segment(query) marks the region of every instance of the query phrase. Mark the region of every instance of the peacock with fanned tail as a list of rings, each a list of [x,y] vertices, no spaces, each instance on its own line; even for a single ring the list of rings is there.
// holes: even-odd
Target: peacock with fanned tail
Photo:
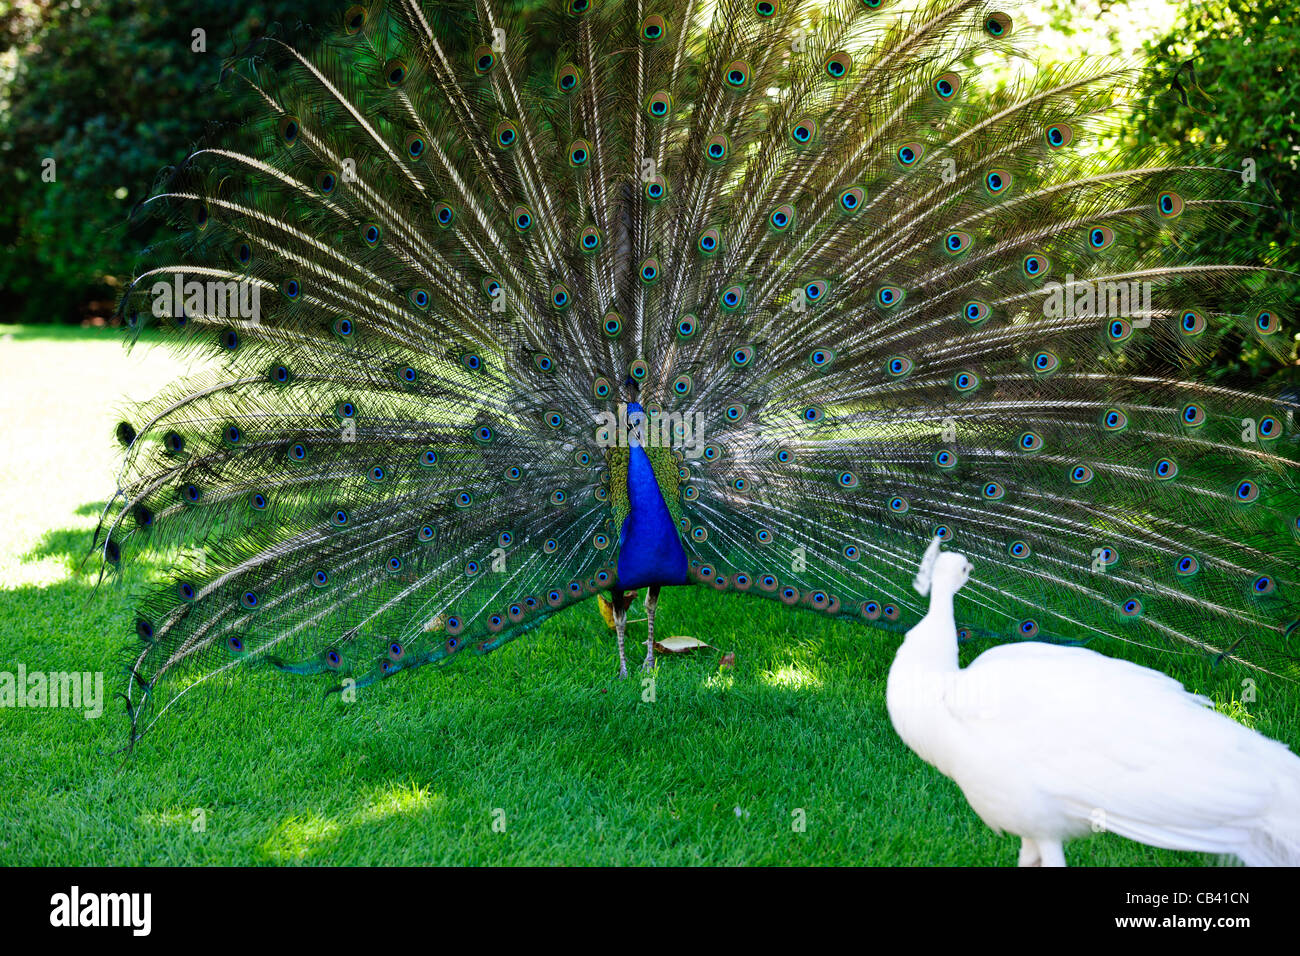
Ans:
[[[109,567],[140,553],[190,554],[140,600],[128,665],[133,740],[189,688],[253,663],[360,685],[506,643],[569,606],[606,592],[613,600],[622,677],[628,591],[645,589],[651,641],[660,587],[688,585],[773,599],[805,613],[791,627],[843,616],[901,634],[925,612],[910,588],[916,556],[933,537],[957,544],[983,571],[967,588],[962,638],[1128,641],[1298,676],[1300,502],[1293,402],[1210,384],[1202,360],[1226,344],[1286,350],[1274,265],[1190,260],[1179,237],[1267,213],[1265,195],[1230,158],[1103,157],[1098,144],[1122,125],[1132,71],[1092,60],[1033,70],[1017,49],[1012,15],[978,0],[932,0],[891,10],[888,0],[567,0],[526,32],[490,2],[373,1],[294,43],[272,34],[226,65],[221,84],[246,102],[244,124],[189,156],[142,206],[176,222],[177,240],[148,249],[121,309],[133,330],[153,325],[203,366],[117,426],[126,461],[97,537]],[[531,37],[547,36],[554,62],[530,73]]]

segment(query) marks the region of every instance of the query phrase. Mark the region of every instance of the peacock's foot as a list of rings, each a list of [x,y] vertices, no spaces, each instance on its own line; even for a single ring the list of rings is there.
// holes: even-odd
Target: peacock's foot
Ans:
[[[621,680],[625,680],[628,676],[628,672],[627,667],[625,662],[621,662],[619,670],[618,677]]]
[[[641,670],[648,672],[655,670],[656,662],[652,655],[646,658],[641,665]]]
[[[1037,867],[1042,866],[1042,856],[1037,842],[1028,838],[1022,838],[1021,846],[1018,858],[1018,867]]]

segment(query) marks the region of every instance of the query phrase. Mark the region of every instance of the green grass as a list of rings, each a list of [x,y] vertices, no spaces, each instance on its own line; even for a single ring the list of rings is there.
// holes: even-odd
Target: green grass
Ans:
[[[662,661],[651,703],[639,679],[616,681],[613,639],[589,601],[494,654],[444,670],[424,669],[361,694],[355,703],[321,699],[318,684],[254,672],[220,693],[188,699],[159,723],[132,758],[108,754],[125,743],[126,721],[118,701],[109,701],[98,720],[69,709],[0,709],[0,862],[11,864],[452,864],[742,864],[1012,865],[1019,841],[994,835],[974,816],[954,784],[920,761],[895,737],[884,707],[884,682],[897,639],[855,624],[828,622],[765,602],[682,589],[664,593],[660,635],[691,634],[718,648]],[[79,571],[97,515],[113,485],[115,409],[123,392],[146,398],[177,370],[164,354],[123,353],[115,334],[101,331],[0,327],[0,405],[5,437],[0,465],[0,669],[103,671],[109,695],[120,687],[119,655],[130,634],[132,617],[125,590],[96,583],[94,561]],[[1300,698],[1295,687],[1259,678],[1256,701],[1242,705],[1242,671],[1213,670],[1194,657],[1136,658],[1170,672],[1262,731],[1295,747],[1300,739]],[[1204,856],[1160,851],[1104,835],[1071,846],[1070,863],[1093,865],[1198,865]],[[718,669],[723,651],[735,651],[735,669]],[[807,815],[803,833],[791,827],[799,808]]]

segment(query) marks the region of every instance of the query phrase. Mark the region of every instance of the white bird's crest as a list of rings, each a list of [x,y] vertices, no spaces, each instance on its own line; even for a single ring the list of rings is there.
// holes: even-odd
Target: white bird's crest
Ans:
[[[928,596],[932,583],[934,566],[940,552],[941,540],[937,535],[931,541],[922,557],[917,574],[913,583],[913,588],[923,597]]]

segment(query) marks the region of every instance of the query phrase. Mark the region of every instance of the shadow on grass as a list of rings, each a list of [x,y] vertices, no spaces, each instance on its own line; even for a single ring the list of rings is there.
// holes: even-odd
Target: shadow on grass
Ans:
[[[69,562],[75,573],[78,567],[83,572],[89,569],[97,570],[99,565],[98,552],[94,550],[94,532],[83,527],[46,531],[39,541],[22,556],[24,561],[58,558]]]
[[[147,571],[165,566],[163,560],[155,553],[147,549],[125,554],[120,567],[105,563],[102,558],[103,531],[96,541],[96,528],[80,526],[46,531],[35,544],[20,556],[24,562],[51,559],[59,560],[67,566],[72,577],[93,588],[103,569],[103,582],[119,581],[130,582],[138,581]],[[100,518],[108,501],[95,501],[80,506],[72,513],[78,516]],[[129,542],[133,534],[129,533],[118,540]]]
[[[102,514],[104,509],[108,503],[107,501],[99,501],[85,504],[77,508],[73,513],[78,516],[90,516],[97,517]]]

